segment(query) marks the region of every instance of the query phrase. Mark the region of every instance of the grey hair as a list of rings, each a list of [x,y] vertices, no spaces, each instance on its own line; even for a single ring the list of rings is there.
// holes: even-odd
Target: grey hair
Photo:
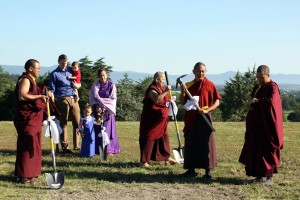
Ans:
[[[164,73],[159,71],[158,71],[154,74],[153,81],[154,81],[159,77],[164,76]]]

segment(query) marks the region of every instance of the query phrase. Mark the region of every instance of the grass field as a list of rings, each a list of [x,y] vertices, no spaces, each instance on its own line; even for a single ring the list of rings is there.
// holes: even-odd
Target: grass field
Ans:
[[[152,162],[151,168],[147,169],[139,167],[139,155],[138,132],[139,122],[118,122],[117,127],[121,149],[121,155],[110,156],[106,162],[101,162],[98,156],[91,158],[81,158],[77,152],[72,156],[56,156],[57,168],[65,174],[65,183],[61,190],[52,190],[47,188],[44,173],[39,177],[33,185],[16,184],[13,174],[15,159],[16,140],[17,136],[12,122],[1,122],[0,124],[0,199],[247,199],[300,199],[300,186],[299,182],[300,174],[300,161],[299,157],[300,151],[300,123],[284,122],[284,148],[281,152],[282,162],[279,168],[279,173],[274,175],[274,185],[268,186],[254,183],[251,178],[245,175],[244,167],[237,161],[239,157],[243,143],[245,128],[244,123],[228,122],[224,123],[220,122],[213,123],[217,131],[215,134],[217,142],[218,167],[212,171],[213,179],[209,181],[203,178],[204,170],[198,170],[199,176],[192,178],[183,178],[178,175],[184,172],[181,165],[168,166],[157,162]],[[43,173],[52,171],[52,160],[50,154],[49,138],[43,137]],[[178,147],[174,122],[169,122],[169,131],[171,147]],[[183,127],[183,123],[179,123],[180,131]],[[72,135],[69,140],[72,141]]]

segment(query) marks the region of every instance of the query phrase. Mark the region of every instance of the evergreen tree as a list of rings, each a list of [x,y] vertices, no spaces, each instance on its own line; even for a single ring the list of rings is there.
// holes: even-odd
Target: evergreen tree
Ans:
[[[143,99],[145,95],[145,93],[148,87],[152,82],[153,81],[153,77],[149,76],[146,77],[142,80],[137,81],[135,86],[134,89],[134,96],[136,97],[136,101],[138,102],[142,102]]]
[[[15,100],[14,102],[15,97],[14,90],[17,79],[15,75],[11,75],[8,73],[4,72],[2,67],[0,65],[0,83],[1,81],[0,88],[0,121],[6,120],[4,121],[9,121],[13,120],[14,116],[14,106]]]
[[[246,104],[250,97],[250,95],[255,84],[257,84],[256,77],[256,71],[254,66],[253,70],[248,69],[248,72],[244,73],[244,75],[240,74],[242,73],[237,72],[235,76],[228,81],[226,81],[223,91],[222,98],[222,100],[220,104],[220,108],[222,112],[222,119],[225,121],[244,121],[248,110]]]
[[[117,114],[116,119],[119,121],[135,121],[139,120],[139,118],[141,110],[141,103],[139,100],[140,98],[136,96],[136,91],[135,87],[134,82],[133,80],[129,78],[127,73],[125,73],[123,79],[119,80],[117,86],[116,84],[117,90]],[[141,95],[143,94],[138,94]]]
[[[300,103],[298,103],[298,104],[295,108],[293,112],[290,113],[287,117],[288,120],[292,122],[300,122]]]
[[[6,72],[4,72],[2,67],[0,65],[0,83],[1,81],[0,88],[0,97],[4,95],[5,95],[7,90],[12,90],[15,86],[16,80],[13,79],[13,76]]]
[[[85,57],[80,59],[78,62],[80,66],[81,74],[81,86],[78,92],[80,100],[79,99],[79,104],[81,112],[81,114],[83,110],[85,105],[88,103],[88,94],[91,87],[94,82],[94,81],[98,80],[97,71],[97,69],[93,67],[93,62],[89,60],[88,56]]]

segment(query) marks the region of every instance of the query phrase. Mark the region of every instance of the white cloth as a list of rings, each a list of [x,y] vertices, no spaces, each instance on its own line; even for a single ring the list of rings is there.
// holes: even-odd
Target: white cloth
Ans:
[[[51,130],[51,135],[55,144],[58,144],[59,142],[59,131],[57,127],[57,124],[52,120],[56,117],[52,116],[49,116],[51,117],[47,119],[49,120],[44,120],[43,123],[43,125],[46,125],[45,130],[45,137],[49,137],[50,136],[50,132]],[[49,128],[49,124],[50,122],[50,126]]]
[[[173,121],[174,120],[174,116],[175,114],[176,117],[177,116],[178,110],[178,108],[175,101],[176,101],[176,96],[172,96],[171,100],[170,101],[166,103],[166,107],[169,107],[168,114],[168,116],[172,117]],[[174,111],[174,115],[173,115],[173,113]]]
[[[108,136],[106,132],[105,133],[106,127],[103,126],[101,130],[101,133],[98,134],[98,137],[102,137],[103,147],[103,149],[106,145],[110,144],[110,141]]]
[[[187,100],[187,101],[184,106],[184,109],[187,111],[193,110],[197,110],[196,104],[197,105],[199,100],[199,96],[193,96],[193,99],[191,100]]]

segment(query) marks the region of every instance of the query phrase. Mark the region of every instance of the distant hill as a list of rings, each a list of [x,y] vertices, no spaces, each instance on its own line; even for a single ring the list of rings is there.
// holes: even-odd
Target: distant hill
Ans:
[[[281,89],[283,87],[289,90],[291,89],[300,90],[300,74],[271,74],[271,78],[280,85]],[[124,78],[124,74],[127,73],[129,78],[130,78],[134,81],[138,82],[149,76],[152,78],[153,74],[130,71],[114,71],[110,74],[110,78],[111,78],[113,82],[117,83],[119,80]],[[223,85],[233,77],[234,77],[237,72],[232,71],[228,71],[228,72],[217,74],[207,74],[207,78],[214,82],[217,85]],[[9,73],[12,74],[20,74],[24,71],[24,67],[23,66],[1,65],[4,71]],[[176,75],[168,74],[170,83],[171,85],[175,85],[176,83],[176,79],[181,75]],[[54,65],[56,66],[48,67],[41,67],[41,74],[45,73],[50,72],[56,68],[58,66]],[[192,80],[194,77],[194,75],[190,73],[181,80],[185,82]]]
[[[3,69],[4,71],[9,73],[12,74],[21,74],[25,71],[24,66],[7,65],[0,65]],[[40,74],[42,75],[48,72],[50,72],[56,68],[57,66],[56,64],[55,66],[49,67],[45,67],[41,66],[41,70]]]

